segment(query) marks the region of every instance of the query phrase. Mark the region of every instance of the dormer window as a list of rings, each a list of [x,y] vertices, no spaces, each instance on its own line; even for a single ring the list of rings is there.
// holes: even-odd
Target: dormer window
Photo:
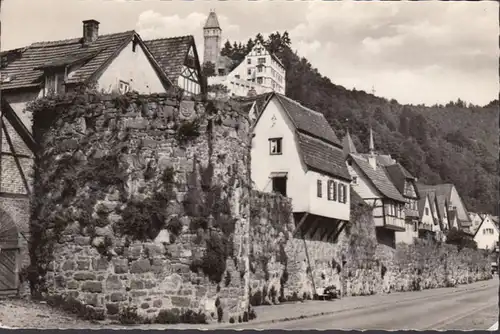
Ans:
[[[124,81],[120,80],[119,85],[119,90],[120,94],[125,94],[129,92],[130,91],[130,87],[129,83],[128,83]]]
[[[64,73],[47,73],[45,77],[45,95],[47,96],[57,94],[61,94],[65,92],[65,78]]]

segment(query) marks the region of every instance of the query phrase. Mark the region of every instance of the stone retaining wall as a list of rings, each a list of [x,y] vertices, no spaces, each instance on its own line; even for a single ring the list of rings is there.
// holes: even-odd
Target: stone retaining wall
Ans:
[[[38,162],[35,196],[48,198],[34,205],[32,228],[35,233],[31,260],[39,261],[49,255],[52,259],[45,269],[41,263],[36,270],[43,276],[42,283],[33,282],[34,289],[49,296],[71,297],[88,306],[94,314],[117,318],[124,310],[134,312],[142,319],[153,319],[163,310],[190,310],[205,314],[209,320],[240,320],[248,316],[248,218],[249,214],[248,185],[248,123],[236,104],[198,101],[173,95],[142,96],[131,94],[116,97],[87,93],[76,100],[42,101],[35,112],[35,131],[41,146],[40,156],[44,159]],[[223,243],[227,248],[217,256],[218,248]],[[52,254],[45,253],[44,248],[53,245]],[[214,264],[219,273],[207,273]],[[43,114],[54,117],[49,125]],[[223,202],[224,208],[215,208]]]

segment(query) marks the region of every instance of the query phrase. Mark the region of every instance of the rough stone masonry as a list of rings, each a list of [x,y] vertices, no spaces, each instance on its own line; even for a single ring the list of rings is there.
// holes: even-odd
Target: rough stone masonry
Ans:
[[[33,108],[35,113],[34,132],[41,147],[37,159],[35,193],[42,198],[33,205],[31,257],[31,283],[33,290],[49,296],[60,295],[73,298],[93,308],[93,312],[113,318],[125,309],[133,308],[141,318],[156,317],[161,310],[177,309],[201,311],[210,318],[224,321],[248,318],[248,302],[249,184],[248,123],[236,104],[213,102],[205,103],[171,93],[164,95],[141,96],[132,94],[113,97],[90,92],[71,98],[39,101]]]
[[[156,319],[163,312],[175,310],[177,315],[188,310],[204,314],[209,321],[247,321],[250,317],[251,305],[270,304],[313,298],[317,287],[335,286],[344,295],[360,295],[437,287],[490,278],[488,258],[477,252],[458,252],[453,246],[420,244],[394,250],[378,245],[370,212],[356,214],[346,230],[334,242],[296,236],[290,199],[251,190],[249,152],[251,141],[248,119],[235,101],[199,101],[173,92],[163,95],[143,96],[131,93],[124,96],[102,95],[94,91],[77,95],[38,101],[31,107],[34,113],[34,135],[40,147],[36,160],[30,248],[31,266],[28,273],[32,290],[47,297],[58,296],[75,300],[98,317],[118,318],[132,312],[145,321]]]

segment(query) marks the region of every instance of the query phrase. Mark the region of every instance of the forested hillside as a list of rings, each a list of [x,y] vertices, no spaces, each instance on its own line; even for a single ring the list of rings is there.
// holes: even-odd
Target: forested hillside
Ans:
[[[396,101],[384,99],[362,91],[348,90],[341,86],[333,84],[329,79],[323,76],[304,58],[292,51],[293,46],[287,32],[281,34],[277,32],[269,36],[266,40],[260,35],[244,44],[226,42],[221,53],[233,59],[235,67],[244,57],[257,40],[263,41],[266,46],[281,59],[287,69],[286,84],[286,95],[308,107],[323,113],[339,136],[343,137],[348,128],[356,146],[360,152],[367,151],[369,126],[373,128],[376,149],[381,153],[390,154],[399,161],[423,183],[454,183],[470,211],[498,214],[498,202],[499,182],[498,169],[499,139],[498,99],[483,107],[468,105],[462,101],[451,102],[444,106],[402,105]]]

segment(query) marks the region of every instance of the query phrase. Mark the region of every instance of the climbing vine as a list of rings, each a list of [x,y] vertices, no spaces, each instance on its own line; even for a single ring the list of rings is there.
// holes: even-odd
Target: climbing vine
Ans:
[[[214,167],[210,161],[205,169],[194,162],[193,171],[188,178],[188,189],[184,203],[185,211],[187,215],[191,217],[191,222],[190,229],[193,231],[201,231],[197,242],[205,244],[206,251],[201,259],[194,259],[191,265],[191,270],[195,272],[202,271],[211,281],[219,283],[222,279],[223,275],[226,270],[226,259],[234,256],[233,241],[236,219],[232,218],[230,203],[233,188],[237,177],[237,168],[234,166],[228,170],[229,180],[226,185],[215,184],[213,179],[214,177]]]
[[[30,104],[27,108],[33,115],[33,136],[39,148],[35,153],[33,195],[31,202],[32,214],[30,252],[31,264],[27,271],[32,291],[38,293],[45,291],[44,278],[53,256],[54,245],[59,241],[67,227],[74,222],[78,223],[83,234],[91,237],[91,242],[101,254],[109,256],[108,248],[113,244],[109,237],[93,244],[97,228],[108,225],[110,211],[121,215],[121,219],[113,225],[114,231],[139,240],[151,239],[163,228],[167,228],[174,237],[180,234],[182,226],[178,219],[167,219],[166,209],[174,197],[175,173],[172,167],[164,169],[156,183],[153,177],[158,174],[157,168],[151,164],[155,157],[147,163],[141,155],[142,141],[136,139],[134,129],[155,128],[151,122],[141,123],[140,119],[133,119],[139,124],[132,128],[123,123],[122,117],[138,111],[143,117],[158,118],[158,111],[147,109],[151,97],[130,93],[126,95],[106,95],[91,89],[83,89],[70,94],[39,99]],[[173,137],[184,142],[199,136],[198,121],[174,123],[175,118],[171,115],[162,120],[175,132]],[[130,182],[136,181],[139,175],[132,173],[142,167],[145,180],[154,185],[151,197],[130,196]],[[126,206],[108,209],[97,204],[111,194]],[[179,97],[173,93],[173,98]]]

